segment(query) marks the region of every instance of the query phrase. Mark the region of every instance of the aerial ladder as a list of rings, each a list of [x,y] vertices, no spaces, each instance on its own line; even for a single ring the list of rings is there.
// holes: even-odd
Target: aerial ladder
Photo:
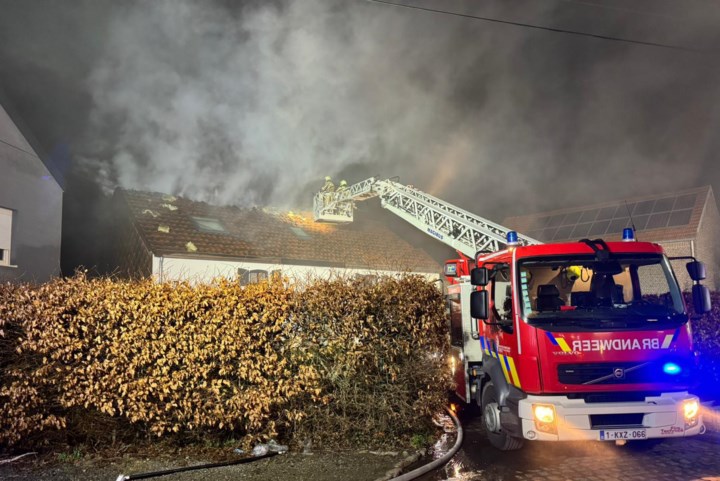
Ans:
[[[403,219],[420,230],[444,243],[470,259],[474,259],[478,252],[493,252],[502,249],[507,243],[507,235],[512,230],[478,216],[408,185],[401,184],[395,179],[381,179],[371,177],[338,192],[319,192],[314,197],[314,220],[318,222],[348,223],[353,221],[354,202],[376,197],[380,198],[381,206]],[[518,234],[517,245],[533,245],[541,242],[527,236]]]

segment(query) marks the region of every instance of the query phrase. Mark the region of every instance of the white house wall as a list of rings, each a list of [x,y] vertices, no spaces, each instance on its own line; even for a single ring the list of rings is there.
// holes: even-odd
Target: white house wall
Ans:
[[[62,212],[62,189],[55,180],[4,109],[0,105],[0,208],[12,212],[9,266],[0,266],[0,281],[32,281],[43,282],[60,273],[61,224]]]
[[[270,263],[220,260],[189,259],[174,257],[163,257],[153,256],[153,278],[160,282],[173,281],[189,281],[195,283],[206,283],[216,278],[221,277],[236,279],[238,275],[239,269],[251,270],[262,270],[269,273],[277,270],[281,271],[282,275],[300,281],[312,278],[330,279],[335,276],[376,275],[395,275],[400,273],[394,271],[308,266],[274,264]],[[432,281],[439,278],[439,273],[417,273]]]

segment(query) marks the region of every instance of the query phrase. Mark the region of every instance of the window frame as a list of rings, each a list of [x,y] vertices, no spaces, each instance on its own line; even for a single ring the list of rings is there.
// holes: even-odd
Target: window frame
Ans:
[[[13,210],[8,208],[0,207],[0,216],[5,216],[9,218],[7,222],[7,232],[0,230],[0,267],[11,267],[12,265],[11,258],[12,260],[13,232],[15,214]],[[3,237],[7,238],[6,248],[3,242]],[[1,229],[6,222],[0,222],[0,229]]]
[[[195,226],[197,230],[207,233],[224,234],[228,232],[221,220],[217,218],[213,217],[193,216],[189,216]],[[202,225],[203,222],[210,223],[216,223],[219,229],[208,227]]]

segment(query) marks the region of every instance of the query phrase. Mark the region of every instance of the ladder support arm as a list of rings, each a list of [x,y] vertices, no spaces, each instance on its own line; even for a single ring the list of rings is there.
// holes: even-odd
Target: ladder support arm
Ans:
[[[382,180],[372,177],[341,191],[329,194],[318,193],[315,197],[315,219],[339,222],[352,222],[352,202],[380,196],[382,207],[392,212],[417,228],[471,258],[479,251],[498,251],[506,245],[506,236],[510,229],[485,219],[410,186],[404,185],[390,179]],[[523,235],[518,235],[521,245],[540,244],[539,241]],[[349,211],[349,215],[343,215]]]

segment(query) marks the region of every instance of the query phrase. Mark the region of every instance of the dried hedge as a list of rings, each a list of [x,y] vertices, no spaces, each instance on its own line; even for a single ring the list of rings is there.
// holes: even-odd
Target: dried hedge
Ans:
[[[697,392],[703,400],[711,400],[720,401],[720,292],[711,292],[712,311],[692,321],[694,349],[699,353],[699,384]],[[685,293],[685,300],[691,311],[693,304],[691,294]]]
[[[0,445],[36,445],[42,442],[103,442],[159,436],[179,440],[242,439],[245,445],[274,436],[289,442],[379,443],[400,438],[425,430],[431,415],[443,407],[450,381],[445,359],[448,344],[444,302],[436,286],[417,276],[387,277],[375,281],[343,279],[319,280],[299,288],[283,279],[243,287],[223,279],[209,285],[94,279],[79,275],[41,285],[0,285]]]

